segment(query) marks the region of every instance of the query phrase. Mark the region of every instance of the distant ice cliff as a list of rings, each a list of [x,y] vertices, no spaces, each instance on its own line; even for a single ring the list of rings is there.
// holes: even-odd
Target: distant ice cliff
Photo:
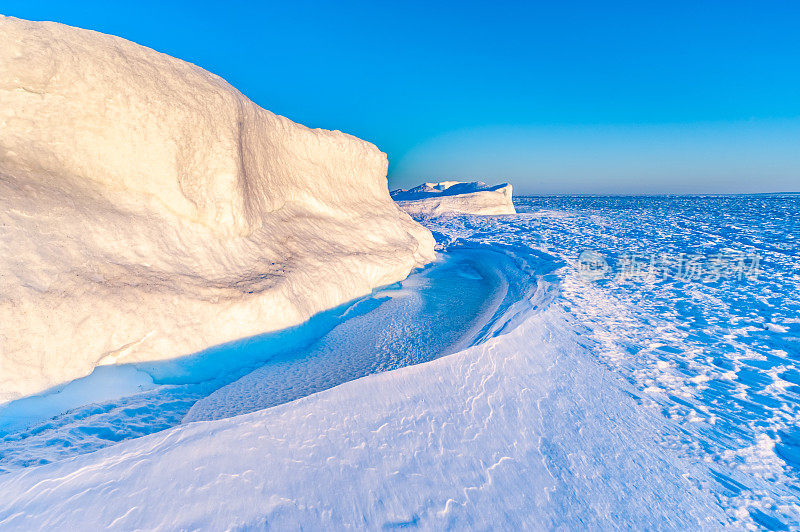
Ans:
[[[512,186],[507,183],[491,186],[481,182],[468,182],[446,181],[437,183],[426,183],[407,190],[403,189],[395,190],[390,194],[402,209],[411,214],[421,214],[436,215],[449,212],[485,215],[516,214],[512,201]]]

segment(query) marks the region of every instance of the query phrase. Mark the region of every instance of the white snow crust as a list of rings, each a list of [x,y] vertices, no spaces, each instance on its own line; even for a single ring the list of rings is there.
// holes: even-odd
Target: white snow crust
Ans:
[[[654,529],[719,529],[727,522],[713,498],[695,486],[693,466],[665,454],[656,437],[664,428],[624,390],[624,384],[599,365],[587,362],[562,309],[552,305],[507,333],[465,351],[423,364],[366,377],[283,405],[232,418],[188,424],[71,459],[0,476],[0,527],[6,530],[70,528],[123,530],[318,529],[417,527],[424,529],[613,529],[630,525]]]
[[[372,144],[340,132],[307,128],[259,107],[220,78],[200,68],[120,38],[58,24],[0,17],[0,403],[43,391],[89,373],[97,365],[162,359],[188,354],[219,343],[297,324],[315,313],[404,278],[414,268],[434,259],[432,235],[396,207],[387,192],[387,157]]]
[[[475,345],[433,361],[362,378],[274,407],[229,418],[189,423],[62,461],[0,474],[0,528],[9,530],[52,529],[170,530],[267,529],[375,529],[413,527],[425,530],[504,530],[599,529],[716,530],[733,526],[711,485],[708,465],[672,448],[683,432],[644,404],[640,392],[596,355],[601,346],[586,321],[572,311],[574,301],[561,296],[557,258],[534,248],[538,216],[521,215],[513,217],[440,217],[430,224],[444,253],[471,247],[486,251],[486,268],[503,273],[505,283],[490,282],[516,302],[495,314]],[[199,406],[205,419],[230,414],[235,406],[261,406],[289,374],[266,375],[262,371],[243,378]],[[424,326],[447,309],[429,309],[416,318]],[[335,352],[361,351],[364,342],[343,343]]]
[[[489,281],[486,286],[516,303],[485,308],[492,317],[468,348],[447,346],[448,357],[360,378],[322,391],[303,389],[302,376],[256,370],[200,402],[185,424],[70,458],[0,474],[0,530],[128,530],[375,529],[393,528],[503,530],[600,529],[715,530],[734,527],[712,482],[713,468],[680,446],[686,428],[672,424],[651,407],[633,380],[609,369],[605,359],[616,336],[593,321],[608,306],[601,294],[581,305],[570,275],[562,282],[556,272],[566,263],[541,242],[577,233],[569,224],[564,232],[548,233],[547,224],[572,215],[562,212],[500,217],[469,216],[426,218],[445,253],[465,248],[482,249]],[[385,159],[373,146],[339,133],[308,130],[258,108],[211,74],[120,40],[60,26],[0,19],[0,66],[15,75],[0,76],[4,128],[0,130],[0,269],[0,390],[25,385],[84,373],[94,363],[157,358],[281,323],[289,323],[395,278],[432,257],[432,238],[393,206],[385,187]],[[92,107],[115,98],[113,90],[92,101],[91,83],[75,97],[86,98],[86,110],[69,109],[67,93],[82,79],[98,80],[111,64],[116,75],[143,76],[156,57],[188,84],[213,85],[264,123],[241,120],[240,159],[261,161],[228,181],[186,171],[187,164],[155,152],[169,149],[180,124],[158,129],[172,107],[157,97],[125,92],[130,80],[115,88],[131,101],[125,119],[156,129],[154,155],[146,161],[147,142],[125,159],[130,143],[114,144],[122,160],[98,170],[91,146],[103,142],[104,114]],[[354,336],[397,315],[398,331],[442,325],[424,323],[455,309],[395,296],[384,304],[384,321],[360,322],[358,312],[332,331],[321,352],[368,358],[370,336],[396,345],[385,353],[401,351],[409,337],[370,331],[356,342]],[[193,91],[173,79],[193,120],[242,118],[224,104],[192,107]],[[156,164],[167,170],[176,167],[162,179],[127,179],[126,166]],[[86,144],[59,120],[101,124],[84,134],[99,136]],[[19,81],[37,75],[14,62],[26,54],[49,81],[39,84]],[[253,156],[251,138],[262,139],[274,157]],[[272,404],[276,395],[291,402],[229,418],[213,419]],[[773,456],[771,439],[746,453]],[[446,195],[401,201],[448,201],[463,194]],[[64,136],[47,140],[51,120]],[[230,152],[194,151],[215,160]],[[138,373],[120,381],[146,386]],[[103,428],[89,423],[75,429],[90,432]],[[281,393],[284,383],[303,398]]]
[[[512,200],[512,186],[508,183],[492,186],[482,182],[468,182],[447,181],[436,183],[428,182],[408,190],[400,189],[391,192],[392,197],[402,209],[413,215],[437,215],[445,213],[457,213],[487,215],[504,215],[516,213]]]
[[[423,362],[458,351],[479,341],[485,328],[502,308],[515,302],[506,283],[507,273],[514,265],[504,255],[483,250],[463,250],[448,254],[447,259],[409,277],[393,290],[377,291],[372,300],[378,307],[360,315],[355,311],[314,344],[306,354],[297,349],[292,355],[264,365],[196,402],[185,416],[183,422],[217,419],[259,410],[287,402],[363,376]]]

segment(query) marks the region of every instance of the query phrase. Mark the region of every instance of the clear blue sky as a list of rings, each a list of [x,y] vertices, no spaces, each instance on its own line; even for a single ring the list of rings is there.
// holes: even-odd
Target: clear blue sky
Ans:
[[[800,190],[800,2],[743,1],[597,2],[303,2],[106,2],[3,0],[1,13],[36,20],[52,20],[117,35],[194,63],[220,75],[261,106],[313,127],[340,129],[376,143],[390,158],[390,186],[408,186],[423,180],[450,178],[512,181],[520,192],[743,192]]]

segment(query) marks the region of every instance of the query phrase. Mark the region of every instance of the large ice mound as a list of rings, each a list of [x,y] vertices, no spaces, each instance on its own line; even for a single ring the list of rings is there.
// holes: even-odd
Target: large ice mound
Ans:
[[[31,22],[0,16],[0,325],[0,403],[43,390],[88,373],[98,364],[161,359],[187,354],[221,342],[299,323],[313,314],[405,277],[411,269],[433,259],[432,235],[397,208],[387,192],[387,157],[372,144],[340,132],[307,128],[258,107],[222,79],[198,67],[116,37],[48,22]]]
[[[512,201],[512,186],[507,183],[491,186],[483,182],[469,182],[447,181],[435,183],[428,182],[410,189],[399,189],[391,192],[391,196],[403,210],[412,214],[438,215],[444,213],[460,213],[486,215],[516,214]]]

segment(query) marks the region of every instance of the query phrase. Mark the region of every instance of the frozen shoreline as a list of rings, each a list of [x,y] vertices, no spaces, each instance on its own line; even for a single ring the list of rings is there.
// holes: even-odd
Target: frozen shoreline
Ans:
[[[761,216],[777,239],[782,235],[778,213],[796,212],[797,207],[778,199],[764,214],[762,199],[580,198],[521,198],[529,213],[506,217],[450,216],[425,219],[443,252],[476,249],[505,254],[525,283],[509,283],[508,295],[489,325],[477,333],[478,344],[433,361],[358,379],[278,406],[226,419],[189,423],[72,459],[0,476],[0,489],[9,496],[0,506],[0,526],[23,529],[22,515],[34,515],[33,525],[144,527],[377,527],[415,524],[423,528],[564,527],[716,529],[732,526],[795,526],[798,513],[797,497],[790,487],[795,479],[792,414],[797,411],[789,350],[799,329],[796,321],[770,313],[765,323],[783,323],[789,332],[743,325],[731,330],[714,324],[733,316],[738,321],[765,320],[764,308],[797,283],[783,274],[797,244],[783,241],[774,253],[771,242],[729,227],[717,204],[739,201],[742,214]],[[642,245],[638,231],[644,229],[653,249],[679,235],[700,248],[738,238],[764,252],[779,269],[759,284],[624,283],[609,279],[601,283],[583,281],[570,263],[583,246]],[[776,298],[751,307],[752,291],[766,288]],[[710,346],[733,355],[710,358],[695,355]],[[664,209],[678,214],[670,231],[663,231]],[[703,329],[694,328],[698,307],[705,312]],[[604,209],[584,207],[584,203],[610,205]],[[621,206],[634,216],[617,218]],[[213,374],[221,359],[206,368]]]

